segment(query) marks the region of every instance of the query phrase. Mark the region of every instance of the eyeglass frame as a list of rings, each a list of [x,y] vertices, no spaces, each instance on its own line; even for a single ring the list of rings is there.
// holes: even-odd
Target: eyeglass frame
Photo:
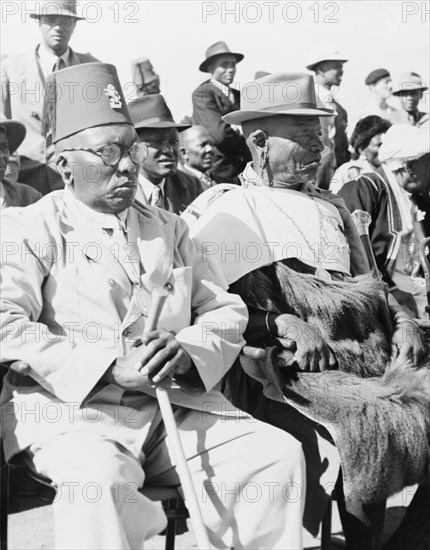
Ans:
[[[125,147],[115,143],[107,144],[103,146],[96,150],[89,148],[66,148],[61,152],[86,151],[98,156],[103,162],[106,166],[111,167],[117,167],[119,163],[124,155],[124,151]],[[134,164],[141,164],[145,161],[147,156],[148,150],[147,143],[139,141],[135,141],[128,150],[126,155],[131,157],[130,158]],[[104,160],[102,155],[100,152],[106,147],[111,147],[114,146],[119,148],[121,154],[117,162],[113,164],[109,164]],[[139,162],[135,162],[130,154],[131,149],[136,145],[143,145],[145,148],[145,157]]]

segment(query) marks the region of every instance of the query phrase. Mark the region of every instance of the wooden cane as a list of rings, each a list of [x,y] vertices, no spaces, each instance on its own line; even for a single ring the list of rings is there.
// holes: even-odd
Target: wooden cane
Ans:
[[[364,248],[371,268],[375,277],[378,281],[384,293],[385,299],[385,306],[383,312],[384,318],[389,334],[393,334],[393,324],[391,318],[389,306],[388,302],[387,289],[377,265],[370,239],[369,228],[372,220],[371,216],[368,212],[361,210],[355,210],[352,214],[352,218],[359,235]]]
[[[203,550],[211,548],[206,528],[204,524],[203,518],[186,459],[173,413],[168,393],[168,388],[164,385],[157,385],[155,389],[156,395],[168,438],[171,444],[173,456],[183,492],[187,508],[189,512],[198,548]],[[162,308],[168,294],[166,290],[160,287],[153,290],[151,303],[143,334],[156,329]]]

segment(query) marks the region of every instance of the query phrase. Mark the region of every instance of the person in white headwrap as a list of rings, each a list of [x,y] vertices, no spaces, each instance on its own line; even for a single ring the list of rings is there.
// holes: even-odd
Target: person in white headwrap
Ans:
[[[423,239],[430,234],[430,137],[428,131],[407,125],[398,124],[391,127],[383,137],[383,142],[379,151],[379,158],[383,165],[375,172],[361,175],[358,179],[348,182],[339,192],[350,210],[361,209],[368,211],[372,217],[370,228],[371,242],[378,266],[390,290],[400,303],[412,310],[416,317],[425,318],[426,292],[424,279],[420,270],[419,255],[419,246]]]

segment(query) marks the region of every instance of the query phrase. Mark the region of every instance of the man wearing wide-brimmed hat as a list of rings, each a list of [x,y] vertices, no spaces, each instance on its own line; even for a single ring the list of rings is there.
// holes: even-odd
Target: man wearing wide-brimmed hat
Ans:
[[[349,60],[340,53],[334,45],[329,43],[318,45],[310,52],[306,68],[315,73],[315,82],[318,105],[331,109],[337,113],[337,117],[321,119],[322,141],[330,152],[324,151],[322,165],[324,172],[330,173],[330,169],[325,166],[329,164],[330,155],[334,161],[334,169],[351,159],[348,149],[348,142],[346,131],[348,121],[347,112],[340,104],[338,100],[338,91],[343,75],[343,64]],[[330,182],[325,175],[321,174],[321,180],[323,176],[325,181],[319,181],[322,187],[327,188]]]
[[[244,167],[246,162],[250,160],[249,153],[244,140],[238,129],[222,120],[222,116],[234,111],[240,108],[240,92],[231,87],[236,73],[236,64],[244,58],[244,54],[231,52],[226,43],[221,41],[212,45],[207,49],[205,59],[199,66],[200,71],[210,73],[211,78],[197,87],[192,94],[193,110],[193,119],[195,124],[202,126],[211,134],[216,147],[213,168],[213,172],[219,181],[238,183],[237,177]]]
[[[14,154],[24,139],[26,133],[25,126],[21,123],[17,121],[7,119],[1,114],[0,121],[0,204],[2,208],[13,206],[24,206],[36,202],[42,195],[36,190],[28,185],[17,182],[13,182],[5,177],[7,167],[10,156]]]
[[[144,204],[150,204],[178,214],[182,213],[185,209],[203,190],[199,179],[192,175],[178,169],[178,165],[180,153],[179,134],[191,126],[187,124],[176,123],[162,95],[152,94],[135,100],[128,104],[128,108],[140,140],[148,146],[148,155],[140,167],[138,190],[136,194],[136,200]]]
[[[400,77],[397,87],[393,92],[393,95],[399,97],[401,105],[407,116],[407,123],[422,128],[430,129],[430,114],[419,110],[418,106],[423,97],[423,94],[428,88],[422,80],[421,76],[414,72],[407,72]]]
[[[154,94],[160,94],[160,80],[159,76],[155,71],[151,62],[147,57],[140,57],[135,59],[131,62],[132,68],[132,80],[136,87],[136,95],[137,97]]]
[[[150,146],[140,142],[130,117],[115,66],[93,62],[55,72],[46,84],[53,87],[46,101],[46,132],[50,128],[65,189],[53,192],[29,207],[7,209],[2,222],[2,237],[8,245],[3,251],[1,299],[2,327],[1,363],[21,360],[21,364],[8,371],[2,393],[2,435],[7,460],[24,451],[37,471],[50,478],[57,489],[54,505],[56,549],[144,549],[146,539],[162,530],[167,522],[160,503],[154,503],[138,491],[146,483],[162,486],[180,486],[153,386],[175,380],[169,392],[182,443],[211,544],[218,548],[296,550],[302,548],[304,461],[300,445],[294,438],[237,410],[215,389],[240,352],[248,313],[240,298],[226,292],[188,235],[186,224],[180,217],[150,205],[135,204],[138,170]],[[144,331],[154,304],[154,296],[161,291],[166,297],[154,330]],[[173,124],[155,107],[152,117],[167,131]],[[90,82],[101,98],[95,103],[86,102],[85,89]],[[250,483],[258,489],[258,499],[242,498]],[[55,410],[55,423],[50,414],[25,414],[36,409],[42,411]],[[74,82],[74,102],[69,103],[69,82]],[[89,497],[88,488],[95,488],[96,498]]]
[[[5,116],[22,122],[27,127],[27,135],[19,150],[21,165],[19,180],[30,185],[44,194],[63,186],[62,180],[55,168],[55,159],[53,155],[53,147],[46,143],[41,130],[44,87],[47,76],[55,70],[83,63],[98,61],[90,53],[76,53],[68,45],[75,28],[76,22],[83,19],[77,12],[77,4],[75,0],[43,0],[34,3],[36,10],[29,16],[38,23],[41,34],[41,42],[32,51],[8,56],[2,63],[1,76],[2,112]]]
[[[427,367],[425,347],[415,324],[398,305],[390,305],[389,313],[380,288],[369,272],[369,264],[351,216],[342,199],[315,186],[323,144],[320,139],[320,119],[334,116],[333,110],[318,107],[312,75],[300,73],[270,74],[242,87],[242,109],[224,116],[230,124],[240,124],[253,158],[242,174],[242,187],[229,186],[231,190],[211,188],[196,199],[187,212],[191,235],[203,249],[214,271],[223,275],[230,291],[240,295],[248,307],[250,318],[245,336],[249,344],[267,348],[264,362],[245,357],[227,375],[226,392],[238,407],[265,421],[284,429],[302,442],[307,465],[307,483],[304,525],[315,537],[331,490],[336,483],[340,457],[344,491],[338,485],[336,491],[348,546],[352,550],[375,548],[382,524],[380,510],[395,484],[401,488],[409,483],[408,476],[413,462],[418,482],[426,471],[428,455],[425,444],[410,458],[416,442],[427,438],[421,414],[428,416],[428,396],[423,398],[419,415],[403,409],[415,390],[405,390],[405,403],[392,404],[388,395],[397,393],[399,380],[380,389],[381,379],[368,384],[366,376],[380,376],[390,364],[391,343],[396,357],[400,348],[398,371],[400,378],[416,375],[405,358]],[[389,337],[384,315],[393,315],[394,332]],[[411,419],[414,425],[414,436],[408,427]],[[428,379],[428,370],[417,376]]]

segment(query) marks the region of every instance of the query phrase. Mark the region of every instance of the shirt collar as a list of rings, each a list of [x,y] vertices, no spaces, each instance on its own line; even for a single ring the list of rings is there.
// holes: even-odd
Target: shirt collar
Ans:
[[[42,42],[38,48],[38,54],[41,67],[45,77],[52,73],[52,69],[55,64],[59,58],[55,55],[50,52]],[[64,54],[60,58],[64,61],[66,68],[68,65],[68,61],[70,53],[70,47],[68,47]]]
[[[211,83],[217,87],[226,97],[230,97],[229,96],[231,92],[231,88],[230,87],[225,85],[220,82],[213,79],[211,79]]]
[[[145,197],[148,202],[150,201],[155,185],[149,180],[140,172],[138,178],[138,182],[141,187]],[[165,177],[158,186],[161,190],[163,196],[164,198],[164,195]]]
[[[116,214],[97,212],[76,198],[70,189],[66,186],[64,190],[64,202],[68,210],[80,220],[90,223],[102,229],[118,229],[120,225],[125,226],[128,213],[128,209],[120,213]]]

